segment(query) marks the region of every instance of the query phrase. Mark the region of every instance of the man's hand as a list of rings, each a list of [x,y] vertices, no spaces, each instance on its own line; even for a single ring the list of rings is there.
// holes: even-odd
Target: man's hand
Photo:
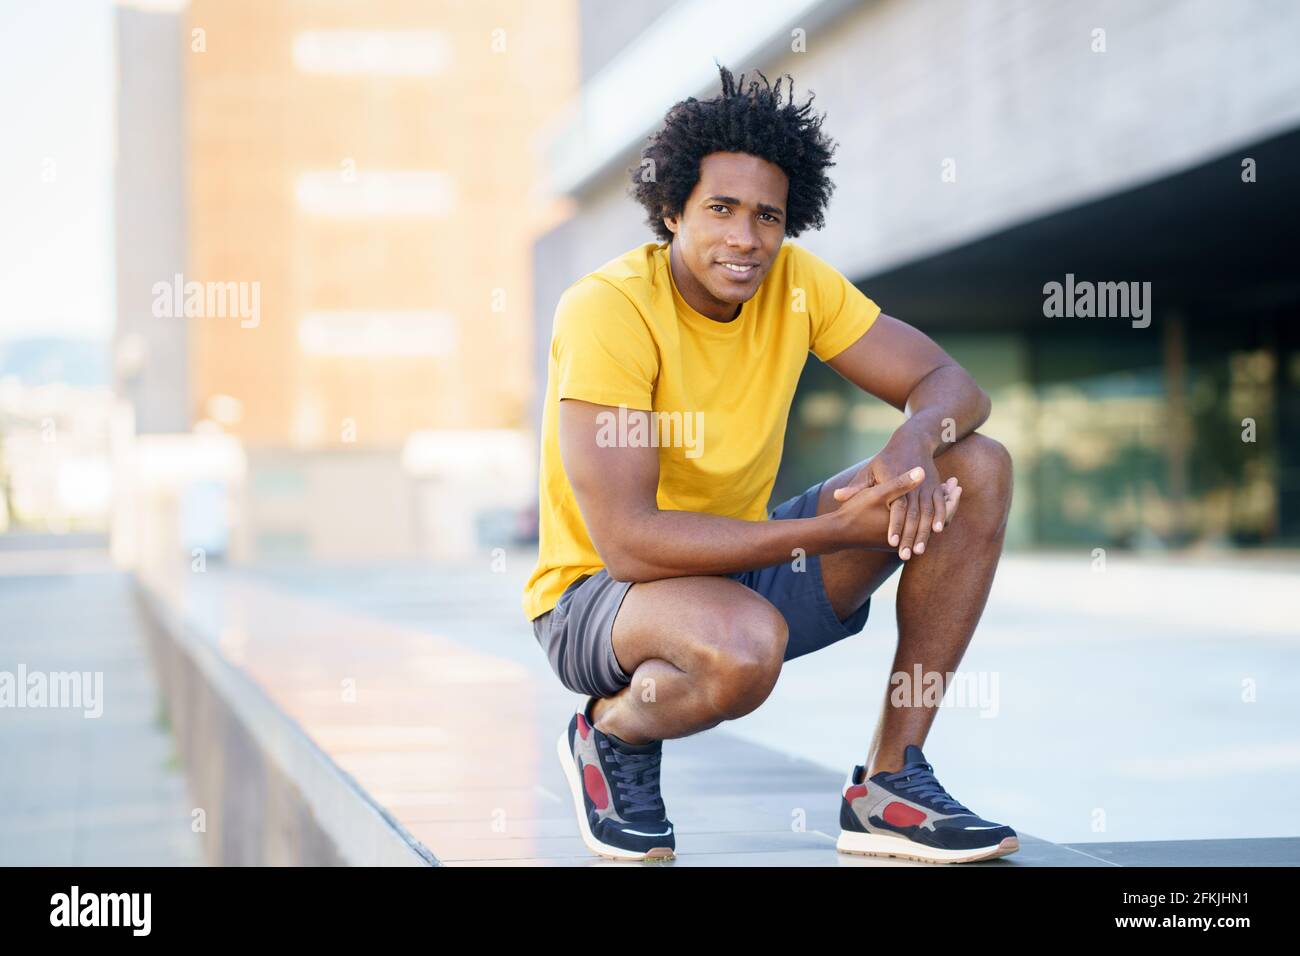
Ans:
[[[890,502],[904,499],[908,493],[917,489],[925,482],[924,469],[917,468],[895,477],[888,481],[868,487],[860,486],[836,490],[835,497],[846,501],[833,513],[846,547],[856,547],[874,550],[893,550],[892,546],[886,543],[890,521]],[[940,513],[945,522],[951,521],[959,503],[960,491],[955,476],[942,486],[943,500]],[[841,491],[849,493],[841,497]]]
[[[887,485],[896,475],[917,467],[924,469],[924,479],[903,495],[888,499],[888,522],[886,538],[888,546],[897,548],[900,559],[907,561],[914,554],[923,554],[931,534],[941,532],[954,511],[961,491],[955,477],[940,484],[932,454],[918,443],[895,444],[891,441],[879,454],[869,461],[845,487],[834,491],[836,501],[846,502],[864,490]]]

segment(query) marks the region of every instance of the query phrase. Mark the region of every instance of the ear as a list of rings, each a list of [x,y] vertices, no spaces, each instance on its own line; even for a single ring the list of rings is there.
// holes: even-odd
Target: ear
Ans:
[[[678,218],[675,214],[671,216],[664,216],[662,220],[669,231],[676,235],[678,228]]]

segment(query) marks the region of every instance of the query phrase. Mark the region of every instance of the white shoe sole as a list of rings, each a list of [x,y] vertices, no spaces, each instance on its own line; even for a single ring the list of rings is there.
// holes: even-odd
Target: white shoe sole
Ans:
[[[929,847],[898,836],[841,830],[837,843],[837,851],[853,855],[893,857],[931,863],[963,863],[997,858],[1017,851],[1019,847],[1018,837],[1008,837],[995,845],[964,850],[947,850]]]
[[[647,852],[629,850],[612,846],[596,839],[590,828],[586,811],[581,778],[570,748],[567,727],[557,740],[557,753],[572,795],[581,836],[584,843],[592,852],[606,858],[625,861],[670,860],[675,856],[670,848],[654,848]]]

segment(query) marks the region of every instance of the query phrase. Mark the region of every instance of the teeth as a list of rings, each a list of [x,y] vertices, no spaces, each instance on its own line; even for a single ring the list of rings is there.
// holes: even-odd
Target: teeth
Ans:
[[[727,263],[721,263],[732,272],[749,272],[753,267],[751,266],[739,266]]]

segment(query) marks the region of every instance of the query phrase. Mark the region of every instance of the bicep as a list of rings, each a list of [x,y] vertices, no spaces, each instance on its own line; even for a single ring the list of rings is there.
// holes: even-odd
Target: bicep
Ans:
[[[656,509],[659,472],[658,450],[653,446],[629,446],[618,441],[619,408],[573,399],[559,401],[558,426],[561,460],[592,542],[607,564],[621,532],[637,514]],[[627,408],[626,416],[646,413]]]
[[[869,393],[902,411],[909,396],[918,383],[937,368],[957,364],[940,346],[922,332],[897,319],[882,313],[865,334],[826,363],[840,375]]]

